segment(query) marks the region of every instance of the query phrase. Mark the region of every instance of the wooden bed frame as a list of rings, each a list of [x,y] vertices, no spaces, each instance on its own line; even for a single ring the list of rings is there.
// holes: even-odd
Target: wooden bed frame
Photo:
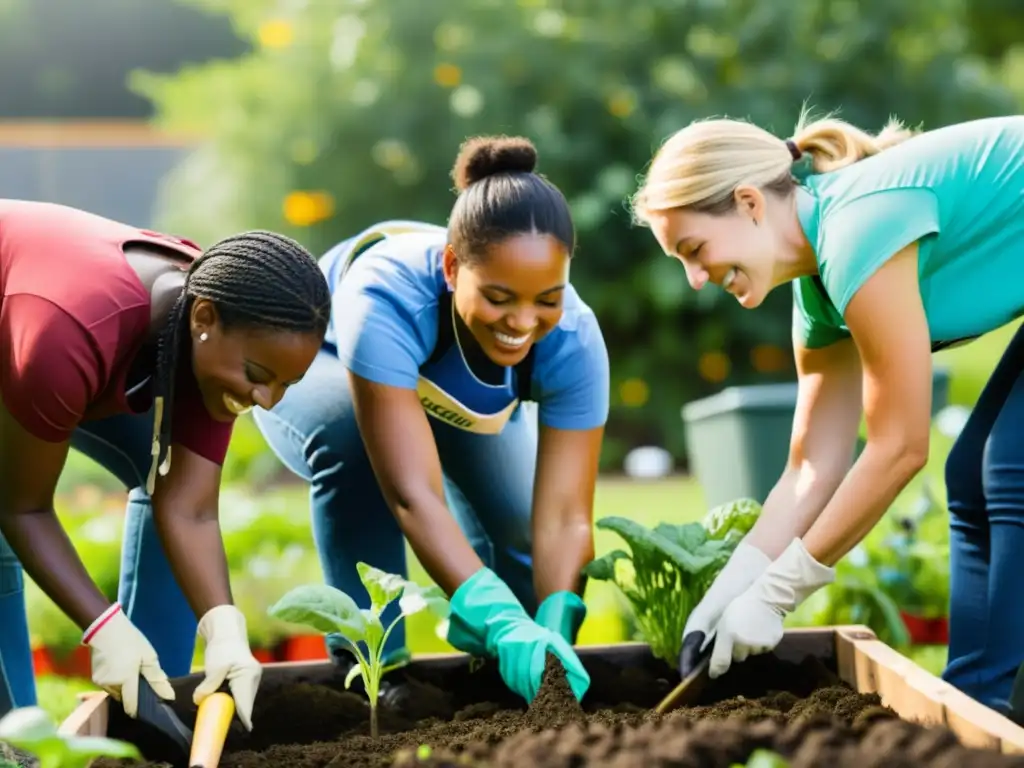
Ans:
[[[1000,714],[976,701],[922,668],[883,642],[867,627],[854,625],[788,630],[774,653],[781,659],[798,662],[809,654],[820,658],[837,672],[840,677],[859,692],[879,694],[884,704],[908,721],[947,726],[967,746],[992,749],[1005,753],[1024,754],[1024,729]],[[81,735],[107,736],[109,698],[106,693],[82,693],[79,706],[60,726],[61,733]],[[638,648],[646,647],[641,643],[620,643],[612,645],[577,646],[580,656],[599,655],[610,660],[636,658]],[[330,661],[316,662],[286,662],[266,664],[264,677],[305,673],[329,666]],[[460,653],[416,654],[410,663],[444,667],[465,664],[467,656]],[[194,674],[175,683],[197,682],[200,676]]]

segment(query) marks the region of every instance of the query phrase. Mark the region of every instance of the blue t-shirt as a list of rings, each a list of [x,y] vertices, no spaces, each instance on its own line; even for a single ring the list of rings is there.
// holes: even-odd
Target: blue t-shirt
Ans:
[[[333,247],[319,261],[332,292],[332,314],[325,341],[334,346],[339,359],[355,374],[375,383],[416,390],[421,380],[421,369],[432,355],[438,335],[440,298],[448,289],[443,276],[442,255],[448,237],[445,228],[415,222],[395,221],[382,223]],[[570,284],[564,291],[563,314],[558,325],[535,344],[531,391],[538,404],[540,423],[557,429],[586,430],[604,425],[609,411],[609,361],[603,336],[594,314]],[[458,379],[456,396],[465,404],[487,399],[494,387],[477,380],[468,370]],[[388,236],[371,244],[353,261],[341,280],[341,272],[350,253],[383,229]],[[509,368],[505,388],[511,398],[519,394]],[[439,364],[451,368],[450,359]]]
[[[1014,116],[971,121],[930,131],[837,171],[809,176],[797,192],[798,213],[803,228],[816,253],[820,275],[793,280],[794,299],[793,338],[806,347],[822,347],[850,336],[842,317],[853,295],[881,265],[903,248],[918,240],[920,289],[934,349],[976,337],[1016,319],[1024,310],[1024,117]]]

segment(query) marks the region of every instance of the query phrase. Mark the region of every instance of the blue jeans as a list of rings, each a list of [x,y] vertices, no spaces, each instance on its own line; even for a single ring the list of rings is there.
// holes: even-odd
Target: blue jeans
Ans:
[[[950,517],[950,635],[947,667],[942,678],[987,706],[1005,711],[1017,670],[1024,658],[1024,433],[1024,327],[1016,333],[999,362],[950,453],[946,466],[946,480]]]
[[[187,675],[191,667],[198,621],[180,589],[167,561],[154,522],[151,500],[145,491],[145,480],[149,470],[153,414],[120,415],[81,425],[73,435],[70,445],[115,475],[129,490],[123,537],[118,598],[130,620],[147,636],[157,652],[163,669],[171,677]],[[28,706],[36,703],[31,651],[25,611],[22,567],[0,535],[0,639],[0,677],[5,677],[15,706]],[[3,712],[4,684],[0,678],[0,716]]]
[[[379,488],[356,423],[345,366],[330,351],[321,351],[303,379],[292,387],[273,410],[254,409],[255,420],[274,452],[292,472],[309,482],[313,533],[326,583],[348,593],[363,609],[371,604],[355,569],[358,561],[407,577],[405,539]],[[537,445],[537,428],[533,408],[518,408],[500,436],[474,435],[430,418],[443,472],[448,507],[482,561],[502,578],[532,616],[537,606],[533,587],[530,526]],[[404,621],[389,636],[385,652],[390,659],[405,653]],[[345,646],[340,638],[328,637],[328,644],[334,654]],[[386,626],[397,614],[397,601],[382,616]]]

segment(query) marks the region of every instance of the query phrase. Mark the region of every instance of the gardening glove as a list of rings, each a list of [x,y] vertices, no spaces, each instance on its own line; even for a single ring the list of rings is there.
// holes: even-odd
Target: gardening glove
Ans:
[[[175,700],[175,693],[166,675],[160,666],[155,650],[139,629],[133,625],[119,606],[116,602],[100,615],[86,630],[81,643],[91,648],[92,682],[120,701],[126,714],[133,718],[137,717],[140,674],[146,679],[159,697],[166,700]]]
[[[760,654],[773,650],[783,637],[783,619],[811,594],[835,579],[835,569],[819,563],[809,554],[801,538],[796,538],[744,593],[730,603],[718,621],[709,670],[710,677],[715,678],[725,673],[733,660],[742,662],[751,654]]]
[[[204,661],[205,679],[196,687],[192,699],[197,706],[208,696],[217,691],[226,679],[235,702],[235,709],[239,719],[248,731],[252,731],[252,716],[254,701],[261,678],[262,668],[251,652],[248,641],[246,621],[244,616],[234,605],[219,605],[208,611],[199,622],[198,633],[205,641]]]
[[[570,644],[574,643],[580,626],[585,619],[587,610],[584,602],[577,594],[567,591],[559,591],[550,595],[540,604],[534,620],[543,627],[557,633]]]
[[[715,579],[703,598],[689,616],[683,631],[682,646],[687,653],[681,653],[679,668],[682,678],[687,677],[699,661],[701,654],[711,639],[721,616],[731,602],[741,595],[771,564],[771,558],[758,548],[741,540],[737,545],[725,566]]]
[[[473,654],[497,657],[501,676],[510,689],[532,702],[540,687],[548,653],[556,655],[564,666],[570,686],[579,701],[590,686],[590,678],[570,644],[558,633],[542,626],[531,619],[509,588],[491,569],[484,567],[472,575],[452,594],[448,641],[458,649]]]

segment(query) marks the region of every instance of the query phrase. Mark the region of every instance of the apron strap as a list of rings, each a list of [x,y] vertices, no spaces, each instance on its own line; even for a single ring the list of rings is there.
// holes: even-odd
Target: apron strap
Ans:
[[[425,364],[433,364],[442,358],[455,342],[453,325],[450,321],[452,314],[452,293],[445,289],[439,298],[438,307],[438,327],[436,343],[433,352]],[[514,374],[516,378],[516,390],[518,399],[523,402],[534,400],[532,389],[532,379],[535,362],[536,347],[533,345],[524,359],[514,367]]]

